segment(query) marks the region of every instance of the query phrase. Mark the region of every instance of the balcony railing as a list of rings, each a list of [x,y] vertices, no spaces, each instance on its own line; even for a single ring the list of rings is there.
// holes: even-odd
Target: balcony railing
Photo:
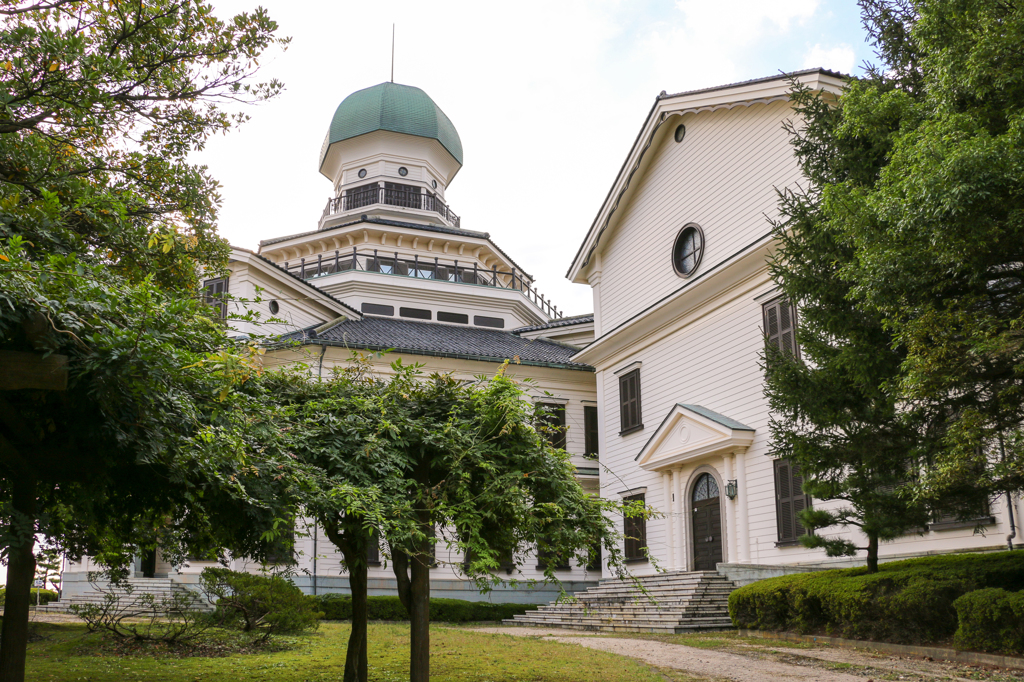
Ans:
[[[283,264],[284,269],[304,280],[311,280],[331,274],[355,270],[422,279],[427,279],[520,291],[541,310],[552,318],[560,318],[565,315],[533,287],[531,282],[514,269],[510,271],[498,270],[495,265],[490,269],[482,269],[475,262],[470,265],[460,264],[458,260],[422,259],[417,256],[410,258],[376,249],[363,251],[354,246],[350,251],[335,250],[332,254],[319,254],[315,257],[301,258],[298,263],[286,260]]]
[[[460,218],[442,201],[434,195],[415,191],[381,187],[367,187],[348,191],[345,196],[329,199],[321,218],[321,226],[325,219],[331,215],[377,204],[416,209],[436,213],[447,223],[456,228],[460,227]]]

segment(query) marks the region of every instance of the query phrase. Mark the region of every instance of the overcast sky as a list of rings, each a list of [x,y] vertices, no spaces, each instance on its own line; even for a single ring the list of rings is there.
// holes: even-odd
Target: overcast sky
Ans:
[[[281,78],[286,92],[273,102],[248,108],[252,120],[227,137],[214,139],[199,156],[224,186],[219,231],[235,245],[256,250],[260,240],[315,229],[332,184],[317,172],[318,153],[335,108],[349,93],[390,79],[392,22],[396,24],[394,80],[424,89],[454,122],[462,140],[466,162],[445,196],[466,229],[485,231],[537,280],[540,290],[571,315],[592,311],[590,288],[569,283],[564,275],[659,91],[683,91],[820,66],[849,73],[874,56],[865,41],[856,4],[849,0],[743,0],[483,2],[374,2],[263,0],[263,4],[293,42],[286,52],[266,56],[260,76]],[[213,0],[223,17],[255,7],[251,0]]]

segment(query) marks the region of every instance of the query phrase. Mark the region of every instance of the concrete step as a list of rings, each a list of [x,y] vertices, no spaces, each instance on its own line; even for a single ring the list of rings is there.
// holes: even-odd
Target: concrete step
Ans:
[[[146,594],[154,596],[158,607],[162,601],[178,595],[195,595],[194,606],[200,610],[212,610],[213,608],[203,596],[168,578],[134,578],[127,581],[131,588],[131,592],[122,588],[109,586],[102,588],[119,596],[122,605],[126,605]],[[71,605],[100,605],[105,603],[107,596],[106,592],[96,589],[90,589],[78,594],[71,595],[45,606],[47,612],[66,612]]]
[[[633,632],[663,632],[668,633],[732,629],[732,622],[728,615],[728,597],[735,586],[719,574],[712,572],[675,573],[638,578],[641,589],[631,580],[607,580],[567,601],[551,603],[506,621],[511,624],[584,630]]]

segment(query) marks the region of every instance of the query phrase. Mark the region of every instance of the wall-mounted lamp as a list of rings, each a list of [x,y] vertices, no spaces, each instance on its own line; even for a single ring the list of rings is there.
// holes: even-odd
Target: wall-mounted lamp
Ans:
[[[738,486],[736,480],[728,480],[726,487],[726,495],[730,500],[735,499],[738,493]]]

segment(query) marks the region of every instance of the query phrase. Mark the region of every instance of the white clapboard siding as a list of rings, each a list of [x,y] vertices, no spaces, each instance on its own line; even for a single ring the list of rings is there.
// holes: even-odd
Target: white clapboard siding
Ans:
[[[755,429],[755,439],[746,454],[747,489],[739,494],[747,496],[751,562],[768,563],[819,562],[825,560],[824,552],[798,547],[775,548],[777,538],[774,479],[769,440],[769,411],[763,393],[763,378],[759,364],[763,350],[761,303],[754,299],[772,288],[764,271],[759,284],[749,286],[743,295],[712,310],[706,315],[643,348],[638,348],[629,360],[641,360],[641,396],[644,430],[619,437],[618,379],[609,369],[603,370],[605,409],[601,417],[605,438],[601,461],[614,473],[602,476],[602,495],[613,498],[626,489],[647,486],[647,503],[666,511],[661,475],[640,469],[633,460],[675,403],[698,404],[737,420]],[[1002,507],[998,500],[991,511],[1000,523],[990,527],[989,537],[974,534],[971,528],[908,535],[881,548],[881,556],[899,556],[913,553],[996,547],[1005,532]],[[666,518],[648,522],[649,548],[662,563],[669,562]],[[699,464],[709,464],[724,474],[720,457],[686,466],[682,473],[685,481]],[[828,535],[858,539],[852,530],[834,529]],[[684,531],[676,519],[676,542],[682,542]],[[815,501],[815,505],[823,509],[835,504]],[[637,567],[638,574],[654,570],[650,567]],[[614,368],[626,365],[620,359]]]
[[[602,247],[601,314],[603,334],[686,283],[671,268],[671,253],[676,235],[685,223],[697,222],[705,232],[705,250],[700,270],[707,270],[769,231],[766,215],[776,214],[776,187],[792,186],[800,176],[782,123],[793,114],[787,102],[684,115],[687,135],[680,145],[667,135],[643,177],[634,180],[637,184],[628,203],[619,209],[618,223]]]

